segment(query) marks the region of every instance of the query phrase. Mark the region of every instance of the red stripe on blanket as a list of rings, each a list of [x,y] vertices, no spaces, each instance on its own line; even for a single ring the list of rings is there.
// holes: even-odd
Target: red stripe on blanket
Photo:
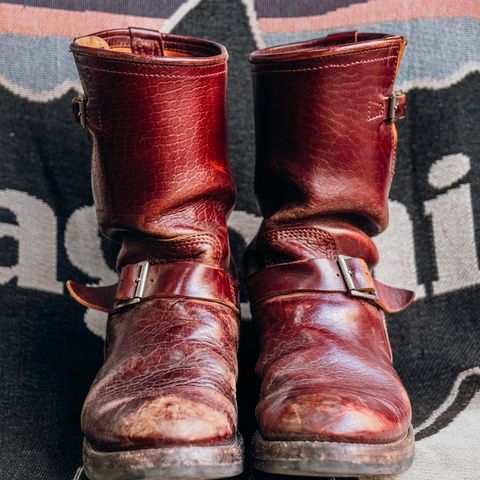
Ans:
[[[143,17],[128,15],[91,11],[84,12],[67,10],[33,7],[24,6],[12,4],[0,3],[0,33],[12,33],[33,36],[56,36],[75,37],[90,32],[105,30],[111,28],[119,28],[131,26],[138,26],[144,28],[161,29],[166,19]]]

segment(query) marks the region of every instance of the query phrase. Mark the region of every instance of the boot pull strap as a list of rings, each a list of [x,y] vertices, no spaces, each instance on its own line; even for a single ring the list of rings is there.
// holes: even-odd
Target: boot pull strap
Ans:
[[[163,35],[159,31],[144,29],[133,27],[129,27],[130,38],[131,42],[131,49],[134,54],[152,55],[157,57],[161,57],[165,56]]]
[[[108,286],[93,286],[83,285],[69,280],[66,285],[71,296],[81,304],[89,308],[110,313],[114,312],[147,299],[173,297],[184,297],[220,303],[227,306],[238,313],[238,283],[222,270],[195,262],[185,262],[158,264],[152,264],[147,261],[126,265],[122,270],[118,284]]]
[[[270,266],[251,276],[247,280],[250,301],[253,307],[263,301],[273,297],[301,292],[329,292],[343,293],[373,303],[388,313],[399,312],[408,306],[414,299],[414,292],[385,285],[372,277],[367,264],[363,259],[339,256],[337,260],[332,260],[325,258],[317,258]]]

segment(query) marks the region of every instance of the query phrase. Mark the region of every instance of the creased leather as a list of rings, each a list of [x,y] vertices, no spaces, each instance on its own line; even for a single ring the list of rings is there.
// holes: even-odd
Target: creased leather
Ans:
[[[153,265],[146,289],[147,298],[118,310],[109,316],[105,348],[105,360],[84,403],[81,422],[85,436],[95,448],[108,451],[180,445],[216,445],[229,442],[237,433],[237,410],[235,397],[239,327],[234,270],[231,266],[226,219],[233,206],[235,192],[227,159],[225,105],[227,57],[225,47],[210,41],[131,28],[101,32],[77,40],[71,46],[86,95],[86,121],[92,146],[92,185],[99,226],[104,234],[122,242],[116,268],[129,278],[112,287],[91,288],[71,283],[70,289],[78,300],[89,306],[111,311],[112,303],[130,296],[135,286],[136,264],[147,260]],[[222,301],[227,297],[231,304]]]
[[[256,411],[260,432],[264,438],[274,440],[319,440],[343,442],[383,443],[396,441],[406,434],[411,420],[411,408],[407,394],[393,367],[383,308],[396,311],[413,300],[413,292],[386,287],[363,274],[359,284],[375,285],[380,298],[387,296],[392,308],[350,295],[332,267],[340,255],[361,259],[359,268],[372,269],[378,261],[378,252],[371,237],[385,229],[388,222],[387,199],[394,169],[397,135],[394,121],[389,118],[388,109],[394,90],[394,82],[406,39],[396,35],[344,32],[319,39],[260,50],[251,55],[255,99],[256,153],[255,189],[264,220],[256,237],[246,251],[245,262],[249,294],[253,300],[252,316],[260,331],[260,354],[256,368],[261,384],[260,398]],[[402,93],[397,99],[397,118],[405,113],[405,97]],[[341,292],[322,291],[322,281],[327,287],[342,286]]]
[[[229,307],[218,304],[173,298],[147,300],[110,317],[107,332],[105,355],[106,359],[89,392],[82,411],[81,422],[85,436],[98,448],[106,451],[144,448],[162,446],[198,444],[202,445],[228,443],[236,431],[237,414],[235,396],[235,385],[237,374],[236,354],[238,339],[238,318]]]

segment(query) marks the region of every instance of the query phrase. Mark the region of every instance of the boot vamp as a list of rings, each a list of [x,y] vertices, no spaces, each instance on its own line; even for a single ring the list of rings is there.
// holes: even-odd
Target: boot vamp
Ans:
[[[407,394],[391,363],[390,347],[384,326],[383,312],[365,301],[352,298],[342,294],[307,294],[303,293],[269,299],[254,312],[262,330],[261,351],[256,371],[262,379],[260,400],[256,411],[261,433],[266,438],[274,440],[317,440],[345,442],[380,443],[393,442],[406,434],[411,421],[411,409]]]
[[[232,438],[236,430],[237,414],[235,400],[235,386],[237,374],[236,357],[238,338],[238,317],[229,307],[210,302],[176,298],[148,300],[112,316],[109,320],[106,343],[106,361],[97,376],[86,399],[82,414],[82,429],[92,445],[104,450],[135,449],[167,445],[223,443]]]

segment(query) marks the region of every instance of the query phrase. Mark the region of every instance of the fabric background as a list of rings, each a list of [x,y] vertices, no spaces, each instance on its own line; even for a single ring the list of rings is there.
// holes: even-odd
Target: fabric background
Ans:
[[[69,278],[92,283],[108,283],[115,280],[113,265],[117,247],[98,237],[89,183],[89,157],[86,133],[73,122],[69,100],[81,89],[68,46],[72,37],[114,27],[137,26],[214,39],[226,45],[230,53],[229,94],[230,158],[238,188],[237,206],[230,219],[233,250],[238,264],[245,244],[252,238],[260,221],[252,189],[254,155],[252,101],[248,53],[259,47],[318,37],[335,30],[381,31],[408,35],[409,41],[396,85],[408,92],[408,117],[399,124],[399,143],[396,175],[391,194],[391,226],[377,241],[382,257],[376,276],[394,285],[414,288],[419,298],[409,310],[388,320],[396,366],[412,398],[418,452],[413,468],[397,480],[480,480],[480,251],[480,2],[476,0],[276,0],[101,0],[13,0],[0,3],[0,479],[82,479],[79,415],[84,396],[101,362],[105,317],[79,306],[65,295],[64,282]],[[254,383],[250,371],[256,355],[247,305],[243,302],[242,375],[240,382],[241,428],[247,435],[253,428]]]

